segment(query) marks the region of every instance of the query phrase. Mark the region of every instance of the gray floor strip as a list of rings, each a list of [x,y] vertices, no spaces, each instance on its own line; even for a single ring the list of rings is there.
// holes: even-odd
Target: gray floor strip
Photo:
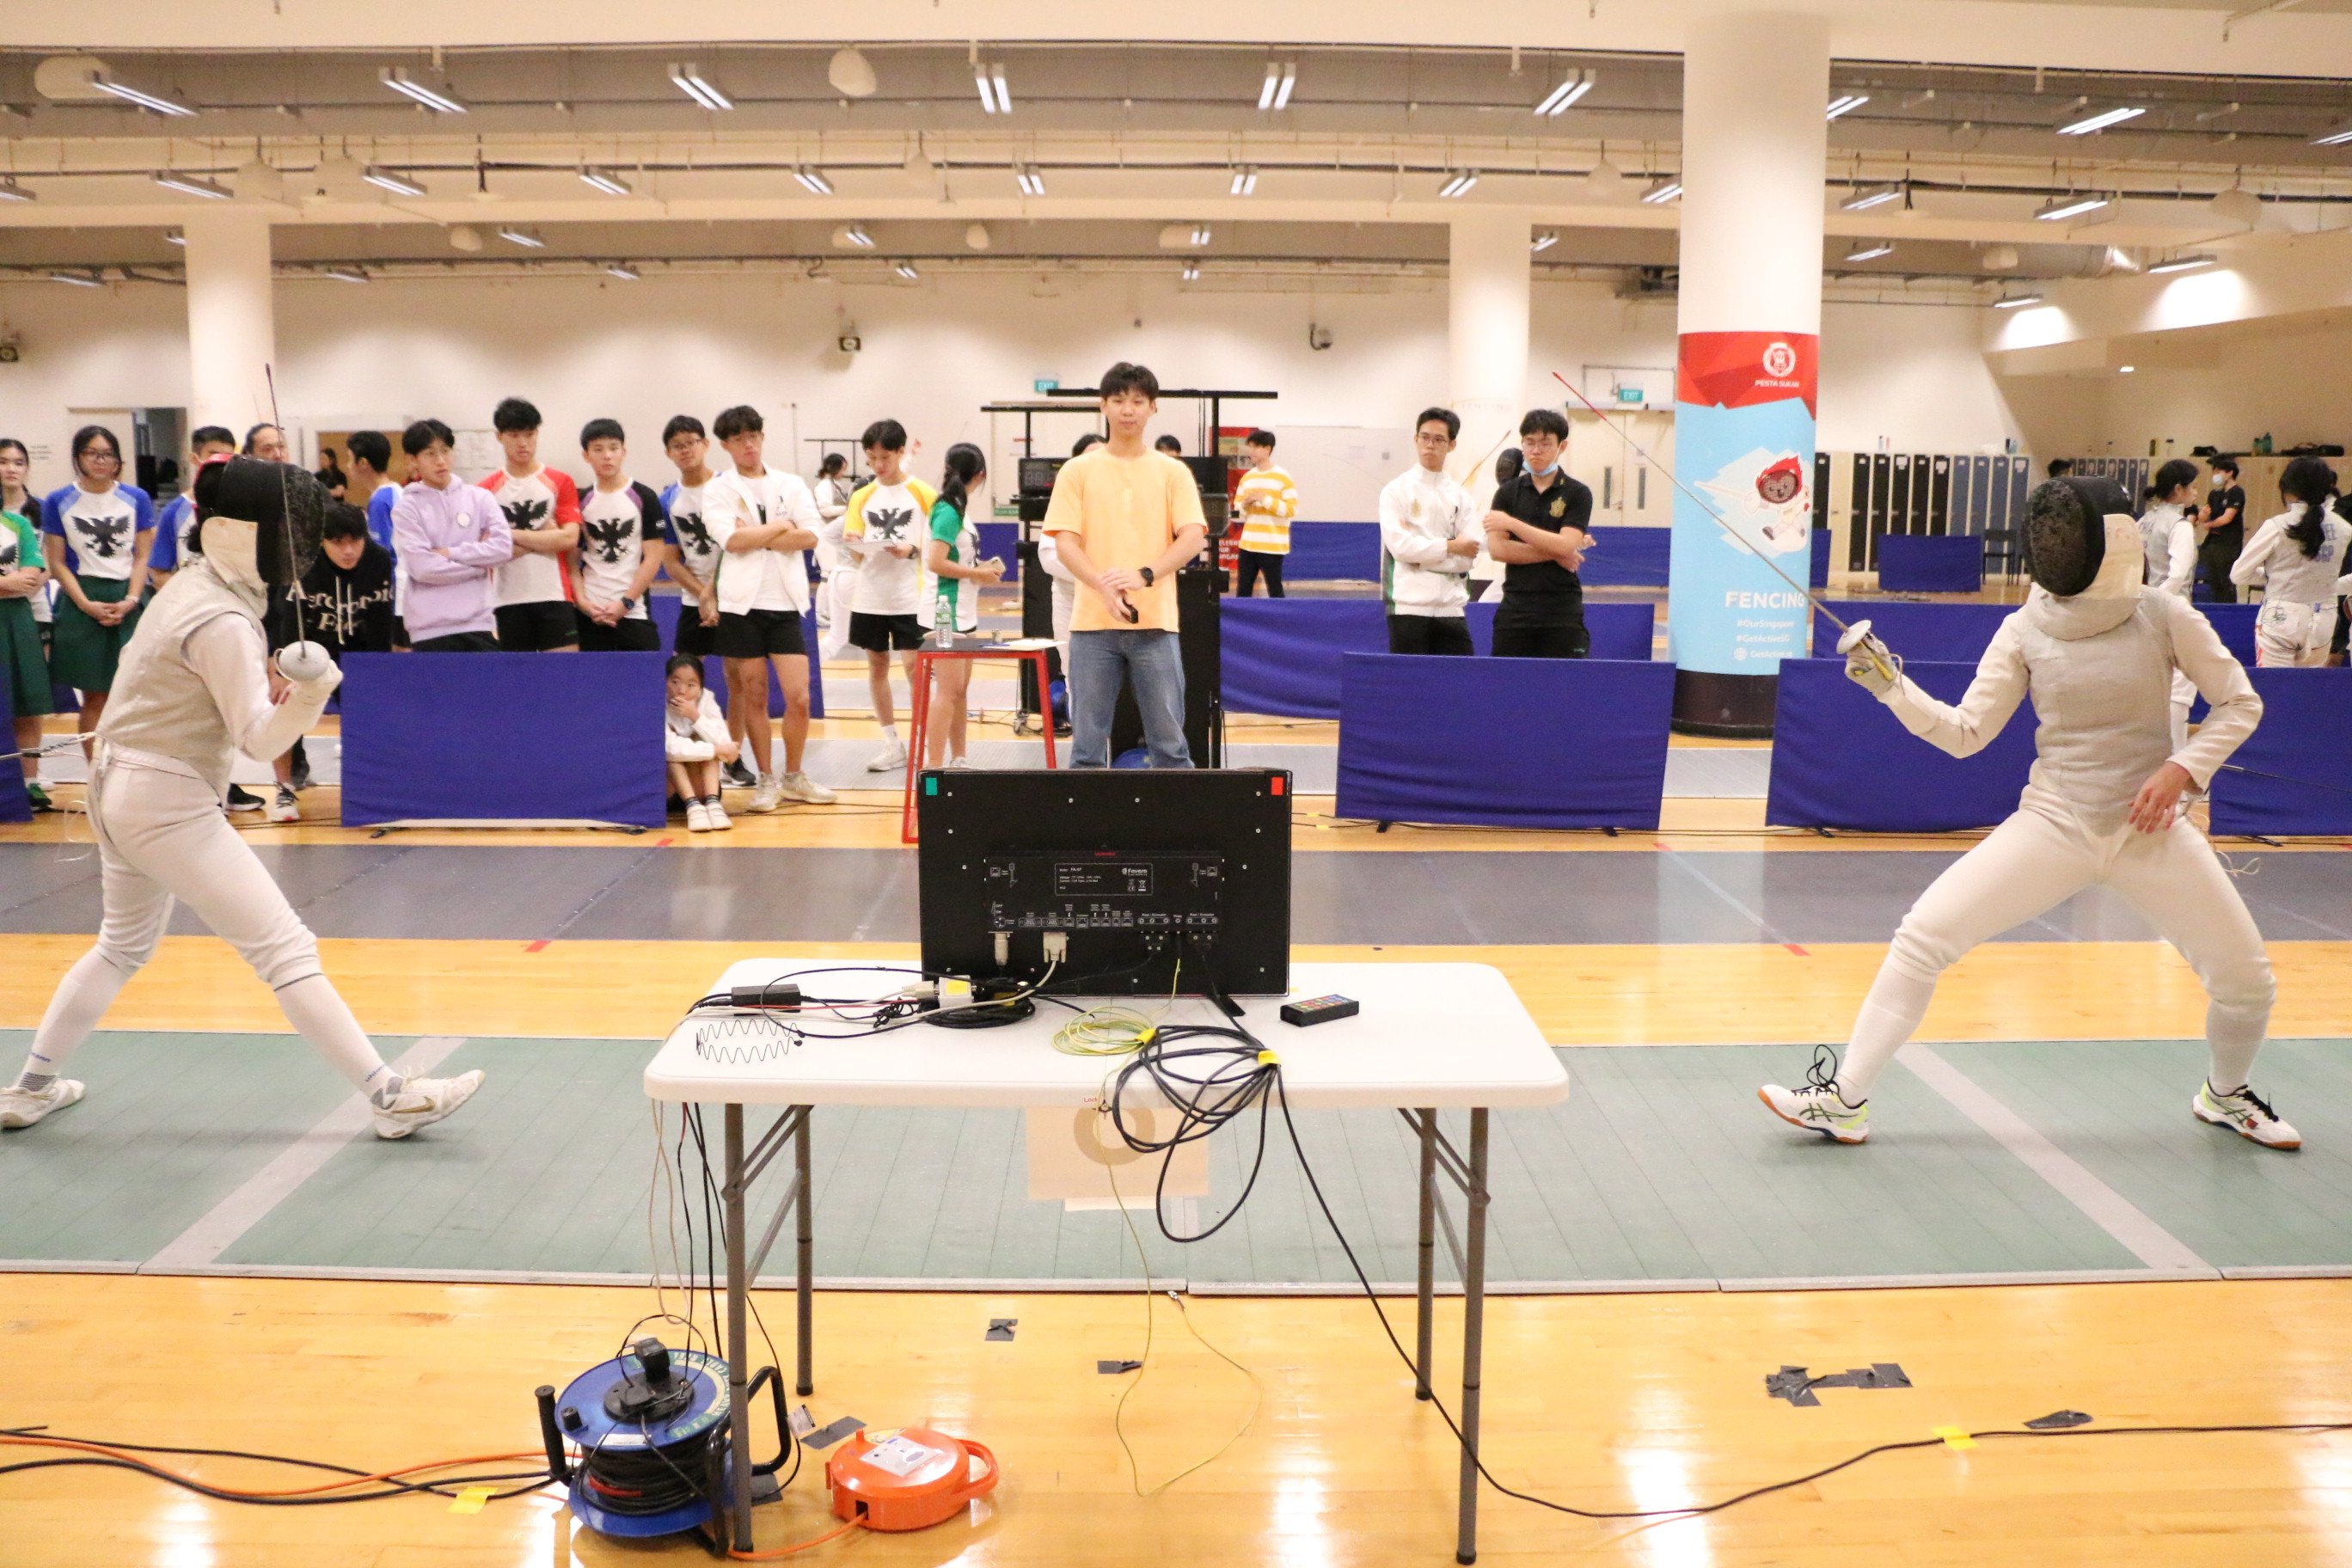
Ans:
[[[214,1264],[220,1255],[357,1137],[368,1131],[373,1112],[365,1098],[355,1094],[328,1113],[312,1129],[147,1260],[145,1271],[167,1273]],[[403,1077],[426,1074],[465,1043],[462,1037],[422,1037],[393,1065]]]
[[[2065,1197],[2106,1233],[2153,1270],[2215,1278],[2219,1271],[2129,1201],[1932,1049],[1914,1042],[1902,1059],[1911,1071]]]

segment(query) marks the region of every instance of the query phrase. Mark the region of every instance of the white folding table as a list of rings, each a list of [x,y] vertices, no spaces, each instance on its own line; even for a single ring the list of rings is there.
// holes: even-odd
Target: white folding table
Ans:
[[[711,1013],[691,1016],[672,1031],[646,1072],[646,1092],[658,1101],[723,1107],[723,1194],[735,1547],[751,1548],[748,1292],[788,1215],[797,1219],[797,1390],[813,1394],[813,1221],[809,1121],[816,1106],[1082,1107],[1097,1102],[1115,1060],[1061,1054],[1050,1042],[1070,1013],[1048,1005],[1022,1023],[975,1032],[918,1024],[871,1037],[830,1039]],[[1396,1109],[1420,1141],[1416,1396],[1428,1400],[1439,1173],[1463,1192],[1467,1208],[1460,1261],[1465,1302],[1457,1562],[1475,1561],[1490,1110],[1557,1104],[1570,1093],[1568,1074],[1500,972],[1480,963],[1294,964],[1292,998],[1338,993],[1360,1001],[1359,1016],[1303,1029],[1279,1021],[1277,998],[1244,998],[1243,1024],[1279,1058],[1287,1100],[1297,1109]],[[870,1000],[888,995],[915,978],[911,968],[861,967],[856,960],[750,959],[730,966],[711,992],[796,979],[810,998]],[[788,1142],[793,1150],[794,1176],[756,1247],[747,1240],[747,1192]],[[1215,1005],[1189,997],[1174,1004],[1167,1022],[1225,1023]],[[1437,1127],[1439,1110],[1469,1111],[1467,1153],[1457,1152]],[[745,1108],[781,1107],[772,1123],[747,1143]],[[856,1028],[813,1012],[804,1017],[811,1031]]]

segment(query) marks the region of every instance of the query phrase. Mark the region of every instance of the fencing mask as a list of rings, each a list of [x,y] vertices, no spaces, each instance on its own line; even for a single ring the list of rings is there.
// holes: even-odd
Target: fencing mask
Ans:
[[[2029,499],[2022,539],[2027,567],[2034,584],[2057,598],[2130,596],[2142,582],[2144,559],[2127,497],[2113,479],[2067,475],[2037,487]]]
[[[255,579],[269,587],[294,587],[315,563],[320,552],[323,519],[332,499],[314,476],[300,468],[239,456],[203,466],[193,487],[199,522],[194,537],[196,548],[233,580]],[[244,524],[247,527],[218,527],[215,524]]]

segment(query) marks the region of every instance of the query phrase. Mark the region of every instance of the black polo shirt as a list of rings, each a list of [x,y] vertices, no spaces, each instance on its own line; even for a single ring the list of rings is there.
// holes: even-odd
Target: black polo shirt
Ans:
[[[1549,487],[1539,489],[1531,476],[1524,472],[1496,489],[1491,508],[1554,534],[1570,526],[1589,532],[1593,500],[1589,487],[1560,471]],[[1578,574],[1555,560],[1507,565],[1503,580],[1506,595],[1517,598],[1544,597],[1557,598],[1562,609],[1580,605],[1581,585]]]
[[[2229,525],[2210,530],[2204,543],[2214,551],[2227,550],[2233,554],[2243,546],[2245,494],[2242,486],[2232,483],[2228,485],[2217,484],[2210,490],[2207,502],[2209,523],[2225,510],[2235,508],[2238,515]]]

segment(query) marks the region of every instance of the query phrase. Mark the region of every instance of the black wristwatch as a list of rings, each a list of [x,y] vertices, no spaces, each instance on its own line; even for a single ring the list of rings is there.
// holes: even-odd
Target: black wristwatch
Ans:
[[[635,598],[625,596],[621,602],[624,614],[633,614],[637,605],[637,602]]]
[[[1154,584],[1156,578],[1156,574],[1152,566],[1147,565],[1140,568],[1139,574],[1144,586],[1148,588]]]

